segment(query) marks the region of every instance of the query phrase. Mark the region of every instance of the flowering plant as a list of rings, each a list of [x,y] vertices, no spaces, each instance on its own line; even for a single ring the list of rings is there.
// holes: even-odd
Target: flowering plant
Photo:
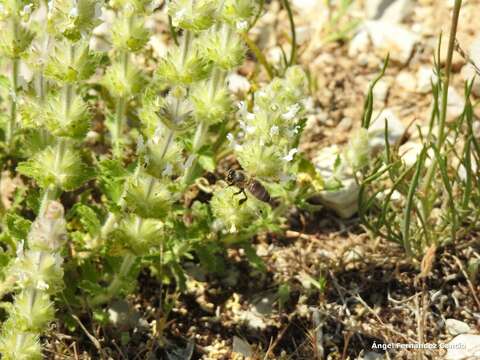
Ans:
[[[254,93],[234,96],[229,90],[227,78],[245,59],[248,47],[243,43],[260,10],[254,1],[177,0],[169,2],[166,11],[171,21],[172,40],[167,53],[152,66],[146,64],[152,30],[151,22],[158,5],[148,0],[112,0],[105,4],[88,0],[36,2],[5,0],[0,3],[0,19],[12,27],[0,44],[5,71],[11,71],[10,79],[2,77],[0,95],[10,110],[7,117],[2,119],[4,142],[2,157],[15,160],[3,163],[11,173],[21,179],[11,204],[2,210],[2,258],[0,274],[5,283],[0,292],[15,292],[15,302],[9,305],[9,317],[3,327],[0,350],[6,359],[29,359],[41,356],[38,337],[55,313],[54,300],[59,308],[69,304],[71,310],[81,312],[89,308],[97,309],[117,296],[134,290],[135,280],[142,268],[148,268],[162,282],[175,282],[179,290],[184,287],[186,277],[181,262],[196,255],[206,269],[215,270],[227,246],[243,247],[253,264],[262,266],[251,245],[251,238],[260,232],[280,230],[288,208],[293,205],[306,206],[309,195],[321,185],[321,180],[312,165],[298,153],[298,145],[304,122],[307,79],[300,67],[292,66]],[[239,168],[276,201],[264,201],[239,183],[229,186],[222,180],[228,168]],[[108,49],[96,49],[99,27]],[[75,281],[67,283],[62,299],[55,296],[62,287],[63,276]],[[78,285],[86,300],[79,301],[71,287]],[[61,251],[68,231],[69,253]],[[69,266],[63,271],[61,253]],[[28,69],[29,77],[19,71],[21,66]],[[63,319],[68,322],[73,314],[64,314]]]

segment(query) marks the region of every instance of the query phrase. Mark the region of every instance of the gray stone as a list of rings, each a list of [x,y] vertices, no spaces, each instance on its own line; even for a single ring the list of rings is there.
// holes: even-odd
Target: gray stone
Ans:
[[[446,329],[449,334],[454,336],[457,335],[464,334],[470,332],[471,329],[470,329],[469,325],[461,321],[454,319],[446,319],[445,324]]]
[[[438,77],[436,76],[431,68],[426,66],[423,66],[418,69],[416,77],[416,91],[420,93],[428,93],[432,90],[431,89],[432,82],[435,83],[438,81]]]
[[[384,79],[379,80],[374,88],[373,93],[374,101],[377,101],[383,104],[386,102],[389,92],[391,86],[390,82]]]
[[[386,21],[394,23],[399,23],[403,21],[410,13],[413,5],[411,0],[369,0],[365,2],[365,11],[368,18],[376,20],[380,19]]]
[[[445,357],[446,360],[471,360],[480,359],[480,335],[468,334],[462,334],[457,336],[448,343],[447,353]]]
[[[369,136],[369,141],[370,147],[375,151],[384,148],[385,144],[385,138],[384,134],[385,130],[385,120],[387,121],[388,129],[388,140],[390,145],[396,144],[403,136],[406,129],[402,122],[398,118],[392,109],[388,108],[378,112],[374,112],[372,115],[372,122],[368,130]]]
[[[448,93],[447,112],[448,120],[453,120],[460,116],[463,112],[465,104],[465,100],[462,95],[461,95],[457,92],[455,88],[449,86]]]
[[[319,193],[315,200],[317,200],[325,206],[333,210],[342,218],[349,218],[357,212],[358,208],[357,202],[359,191],[359,187],[350,171],[345,165],[346,161],[342,157],[341,152],[337,146],[332,146],[321,149],[313,160],[313,162],[320,174],[327,183],[338,182],[339,186],[338,189],[330,190],[326,190]],[[336,170],[335,165],[339,157],[341,164]]]
[[[362,29],[356,33],[349,43],[348,53],[349,57],[355,57],[359,55],[367,52],[370,44],[370,40],[369,37],[368,32],[366,29]]]
[[[385,21],[367,21],[365,25],[373,45],[382,57],[387,55],[388,52],[392,60],[403,64],[407,64],[413,52],[415,46],[419,38],[416,34],[412,32],[402,25],[392,24]]]
[[[414,92],[416,89],[417,84],[417,80],[413,74],[407,71],[402,71],[397,75],[396,79],[396,83],[402,88],[408,92]]]

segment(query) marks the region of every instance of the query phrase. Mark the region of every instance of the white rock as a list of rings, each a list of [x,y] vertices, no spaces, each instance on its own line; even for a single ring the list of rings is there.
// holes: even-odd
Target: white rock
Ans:
[[[369,19],[381,19],[389,22],[396,23],[402,22],[412,9],[412,0],[369,0],[364,2],[365,4],[365,10],[366,14]]]
[[[271,63],[277,65],[281,64],[284,58],[284,54],[279,46],[276,46],[269,49],[266,55],[267,60]],[[286,51],[288,50],[283,50]]]
[[[458,320],[449,318],[451,319],[446,319],[445,324],[446,329],[449,334],[454,336],[467,333],[471,330],[468,324]]]
[[[420,154],[422,150],[423,146],[420,142],[413,141],[409,141],[404,144],[400,145],[399,150],[399,154],[400,156],[407,166],[412,166],[416,163],[417,159]],[[435,156],[433,149],[427,149],[427,157],[425,160],[425,166],[431,166],[432,160]]]
[[[448,344],[447,353],[445,357],[446,360],[474,360],[480,358],[480,335],[468,334],[462,334],[457,336],[452,340]]]
[[[415,46],[418,40],[418,36],[403,26],[389,23],[385,21],[367,21],[365,26],[374,46],[381,54],[382,57],[389,53],[392,60],[405,64],[409,61]]]
[[[407,71],[402,71],[397,75],[396,80],[396,82],[400,87],[409,92],[413,92],[416,90],[417,82],[417,81],[414,75]]]
[[[392,109],[387,108],[379,112],[375,111],[372,115],[372,122],[368,130],[369,136],[370,137],[369,142],[370,147],[375,151],[381,149],[385,146],[385,138],[384,134],[385,130],[385,120],[387,121],[388,129],[388,140],[390,145],[396,144],[403,136],[406,129],[402,122],[397,117]]]
[[[455,88],[451,87],[449,87],[448,92],[447,113],[449,120],[453,120],[462,114],[464,109],[465,103],[465,101],[463,97],[457,92]]]
[[[421,143],[417,142],[409,141],[404,144],[402,144],[399,148],[399,154],[407,166],[412,166],[414,165],[416,161],[418,156],[422,150],[423,147]]]
[[[236,73],[232,73],[228,76],[227,80],[228,88],[232,93],[247,93],[250,89],[251,85],[247,78],[243,76]]]
[[[311,38],[313,30],[314,29],[310,26],[300,26],[296,28],[296,40],[298,45],[302,45],[306,43]]]
[[[470,59],[478,66],[476,67],[480,67],[480,36],[477,36],[472,43],[469,49],[469,53]]]
[[[426,66],[423,66],[418,69],[416,79],[417,80],[416,87],[416,91],[420,93],[429,93],[431,90],[431,82],[435,83],[438,81],[438,77],[437,77],[432,69]]]
[[[356,33],[355,35],[351,40],[349,43],[348,54],[349,57],[355,57],[359,55],[368,51],[368,48],[370,44],[370,41],[369,36],[367,30],[363,29]]]
[[[390,88],[390,82],[384,79],[380,79],[377,83],[375,87],[374,86],[373,95],[374,101],[377,101],[381,103],[383,108],[383,104],[386,102]]]
[[[341,188],[329,191],[323,191],[318,194],[318,200],[325,206],[333,210],[342,218],[348,218],[357,212],[358,208],[357,202],[359,191],[359,187],[349,170],[345,165],[340,165],[340,169],[335,169],[335,164],[339,155],[342,163],[343,164],[347,162],[341,159],[341,153],[337,145],[332,146],[321,149],[313,161],[320,174],[327,183],[330,182],[339,181]]]

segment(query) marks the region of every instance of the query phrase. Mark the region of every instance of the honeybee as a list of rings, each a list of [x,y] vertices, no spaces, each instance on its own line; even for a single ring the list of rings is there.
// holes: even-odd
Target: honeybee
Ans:
[[[229,186],[237,186],[240,190],[234,195],[243,194],[244,198],[239,201],[240,205],[244,203],[247,199],[247,195],[245,191],[246,190],[260,201],[268,203],[272,206],[273,202],[269,193],[265,187],[257,180],[252,177],[249,177],[244,171],[231,169],[228,172],[225,180]]]

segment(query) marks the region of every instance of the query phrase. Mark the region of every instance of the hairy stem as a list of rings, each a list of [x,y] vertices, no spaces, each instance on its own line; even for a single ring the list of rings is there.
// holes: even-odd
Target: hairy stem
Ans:
[[[18,80],[19,66],[19,59],[15,57],[12,61],[11,82],[12,86],[11,93],[10,116],[6,131],[6,142],[9,149],[11,149],[16,129],[17,115]]]

